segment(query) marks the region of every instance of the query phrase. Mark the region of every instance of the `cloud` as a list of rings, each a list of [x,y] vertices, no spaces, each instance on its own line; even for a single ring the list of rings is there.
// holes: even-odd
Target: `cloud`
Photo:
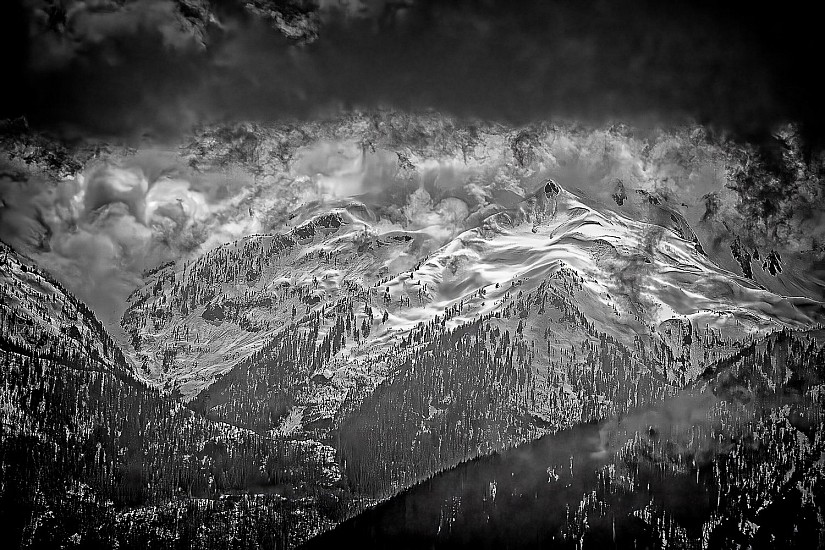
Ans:
[[[724,144],[698,139],[692,128],[658,132],[648,139],[614,126],[586,130],[579,126],[547,126],[534,130],[529,148],[530,161],[522,166],[508,146],[520,130],[497,125],[478,126],[469,147],[460,148],[457,137],[465,130],[438,116],[378,115],[349,115],[324,123],[267,126],[249,125],[221,127],[194,135],[183,149],[146,146],[137,150],[113,148],[101,154],[109,160],[91,159],[76,176],[50,183],[38,175],[36,154],[32,170],[23,165],[36,141],[14,143],[5,166],[0,167],[0,236],[36,258],[106,318],[111,318],[137,283],[143,271],[169,260],[180,260],[252,233],[279,231],[297,211],[302,216],[355,199],[368,205],[373,215],[369,220],[426,233],[429,239],[416,239],[417,253],[425,254],[503,208],[514,208],[547,177],[556,178],[565,188],[653,225],[638,244],[641,254],[618,257],[607,266],[632,303],[649,308],[643,283],[653,267],[649,262],[666,227],[678,229],[684,216],[697,232],[704,227],[700,240],[716,262],[731,255],[724,245],[709,247],[712,221],[705,221],[708,191],[718,190],[719,204],[712,219],[722,217],[734,230],[742,225],[735,191],[725,188],[725,168],[740,158]],[[820,253],[795,262],[785,255],[786,248],[779,248],[787,272],[820,279],[791,281],[811,296],[822,296]],[[798,227],[806,230],[812,247],[817,238],[821,209],[811,193],[810,210]],[[613,199],[616,178],[622,179],[627,198],[620,206]],[[815,188],[814,177],[800,189]]]
[[[299,151],[297,161],[294,170],[299,176],[314,178],[319,192],[323,195],[327,195],[338,198],[355,196],[367,190],[365,179],[368,166],[365,152],[361,146],[354,141],[321,141]]]
[[[188,173],[167,156],[145,154],[114,160],[93,162],[75,177],[53,184],[30,174],[27,178],[7,176],[0,186],[0,235],[14,246],[28,252],[42,265],[53,272],[109,322],[116,321],[128,295],[139,284],[143,271],[166,261],[187,256],[209,240],[211,226],[223,225],[217,233],[229,241],[253,230],[249,223],[239,224],[224,212],[226,204],[211,199],[209,190],[215,183]],[[233,235],[233,223],[239,226]]]
[[[260,11],[240,9],[239,3],[202,4],[205,11],[192,16],[173,0],[137,0],[125,3],[90,2],[68,14],[62,26],[42,14],[51,3],[30,1],[3,8],[9,70],[16,95],[3,106],[6,115],[25,114],[37,125],[137,139],[147,133],[157,138],[177,134],[198,122],[233,119],[274,119],[315,116],[345,107],[389,106],[405,109],[432,108],[455,115],[521,123],[540,119],[563,118],[594,122],[621,120],[639,124],[663,124],[691,119],[747,137],[765,136],[780,122],[796,120],[813,136],[825,126],[821,104],[807,58],[816,48],[813,18],[802,9],[758,10],[744,4],[693,3],[664,6],[651,2],[519,2],[450,2],[366,3],[341,10],[325,5],[317,19],[318,39],[304,45],[284,37]]]
[[[430,194],[422,187],[416,190],[407,197],[407,204],[401,209],[407,220],[407,226],[411,229],[425,229],[437,242],[442,243],[455,236],[466,228],[465,223],[470,213],[467,204],[458,198],[450,197],[445,198],[434,204]]]

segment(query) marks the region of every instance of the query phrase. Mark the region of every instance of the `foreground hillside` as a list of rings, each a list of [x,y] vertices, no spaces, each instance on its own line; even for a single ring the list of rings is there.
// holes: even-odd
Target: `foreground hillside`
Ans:
[[[698,381],[660,404],[640,408],[602,424],[583,424],[516,449],[471,461],[434,477],[309,542],[305,548],[328,548],[355,544],[378,548],[575,548],[599,546],[626,548],[822,548],[825,543],[823,524],[825,485],[825,452],[823,402],[825,353],[820,332],[782,332],[750,345],[707,370]]]
[[[41,548],[194,548],[250,548],[291,546],[348,515],[350,497],[335,463],[314,444],[261,437],[246,430],[207,420],[182,405],[175,397],[139,382],[94,316],[39,269],[30,265],[4,245],[0,266],[3,296],[0,343],[0,515],[10,547]]]

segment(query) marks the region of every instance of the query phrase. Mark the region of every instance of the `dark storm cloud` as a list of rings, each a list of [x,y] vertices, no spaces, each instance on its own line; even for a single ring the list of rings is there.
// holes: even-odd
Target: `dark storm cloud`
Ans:
[[[319,18],[318,40],[300,45],[272,29],[271,24],[228,1],[212,7],[214,24],[193,16],[171,0],[138,0],[113,13],[70,12],[54,19],[42,5],[34,18],[31,1],[24,7],[4,2],[4,58],[12,99],[3,104],[4,115],[24,114],[36,125],[123,136],[176,134],[197,122],[225,119],[262,119],[315,115],[320,111],[348,107],[434,108],[454,114],[520,123],[541,118],[560,117],[595,122],[616,118],[640,124],[675,122],[691,119],[750,138],[763,135],[778,123],[794,119],[815,136],[824,124],[810,58],[818,53],[811,15],[787,5],[768,13],[739,3],[724,5],[639,2],[455,2],[379,3],[364,18],[326,8]]]

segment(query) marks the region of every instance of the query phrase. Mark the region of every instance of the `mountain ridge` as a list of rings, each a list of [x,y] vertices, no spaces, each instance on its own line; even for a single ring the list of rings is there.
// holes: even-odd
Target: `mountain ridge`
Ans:
[[[48,190],[36,196],[34,241],[56,243],[55,253],[36,248],[29,263],[5,247],[1,272],[4,422],[29,432],[1,432],[9,478],[29,499],[14,520],[22,541],[94,541],[98,530],[104,546],[265,544],[291,547],[447,468],[580,426],[592,426],[677,400],[714,367],[746,357],[758,367],[762,340],[777,332],[822,327],[822,303],[813,295],[785,297],[781,291],[799,278],[804,290],[817,281],[785,249],[748,273],[714,238],[693,199],[719,181],[702,181],[681,206],[671,191],[603,181],[583,167],[627,157],[629,166],[654,157],[627,133],[555,127],[522,143],[505,128],[486,126],[465,134],[440,119],[385,114],[283,129],[250,125],[202,132],[179,153],[132,151],[127,159],[103,150],[91,169]],[[118,273],[143,281],[126,300],[116,343],[87,307],[47,276],[48,260],[70,252],[59,240],[104,236],[118,219],[148,240],[120,241],[124,230],[113,234],[114,263],[160,236],[171,247]],[[36,447],[38,471],[57,471],[59,480],[44,493],[37,488],[44,478],[25,464],[26,445]],[[758,370],[725,386],[735,393],[764,385]],[[648,447],[639,443],[624,456],[647,469]],[[26,188],[20,185],[2,208],[15,215]],[[45,145],[32,157],[33,171],[50,159]],[[253,175],[251,188],[238,181],[242,164]],[[755,250],[743,235],[738,251],[756,257]],[[51,512],[56,519],[47,530],[35,526]],[[437,127],[446,141],[428,139],[426,132]],[[767,385],[797,384],[779,374]],[[35,353],[41,341],[52,347],[49,355]],[[25,172],[22,155],[8,161]],[[89,368],[67,368],[77,359]],[[647,519],[659,512],[635,510]]]

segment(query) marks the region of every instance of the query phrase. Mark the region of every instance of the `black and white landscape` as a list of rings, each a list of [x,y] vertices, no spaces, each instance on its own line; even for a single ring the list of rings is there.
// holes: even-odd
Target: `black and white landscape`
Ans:
[[[0,116],[0,492],[3,548],[291,549],[296,548],[825,548],[825,120],[816,75],[822,54],[817,20],[806,6],[776,6],[769,13],[749,4],[620,2],[445,2],[406,0],[13,0],[0,7],[4,96]]]

